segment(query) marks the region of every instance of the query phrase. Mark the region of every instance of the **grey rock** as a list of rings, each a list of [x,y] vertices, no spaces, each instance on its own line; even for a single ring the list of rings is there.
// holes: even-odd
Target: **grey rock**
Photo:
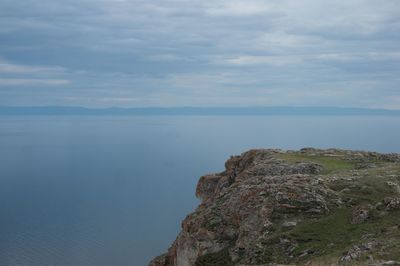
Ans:
[[[182,223],[182,230],[166,254],[158,257],[150,262],[150,266],[192,266],[202,259],[206,261],[212,257],[222,263],[214,265],[276,265],[283,262],[288,264],[297,260],[307,260],[318,256],[318,250],[307,249],[301,252],[298,251],[302,241],[315,241],[311,239],[300,240],[292,235],[306,221],[310,222],[318,221],[338,209],[343,208],[351,210],[347,221],[355,226],[368,222],[371,217],[383,217],[400,208],[400,198],[391,195],[372,204],[360,202],[352,195],[353,191],[368,193],[369,186],[358,181],[372,168],[379,165],[377,161],[382,160],[383,164],[400,163],[400,156],[395,154],[388,155],[368,152],[331,149],[324,150],[307,148],[298,152],[273,149],[263,149],[251,150],[238,156],[232,156],[225,164],[225,170],[220,173],[206,175],[201,177],[196,188],[196,196],[201,199],[201,203],[194,212],[188,215]],[[341,264],[364,258],[376,249],[380,242],[373,239],[374,235],[365,233],[365,237],[359,239],[359,243],[346,251],[342,257],[337,259]],[[342,164],[353,164],[355,169],[346,169],[342,172],[338,171],[329,175],[323,165],[316,163],[318,157],[325,157],[320,161],[338,160]],[[296,160],[286,160],[293,155]],[[333,243],[329,247],[339,247]],[[383,216],[376,215],[384,212]],[[303,161],[302,158],[311,158]]]

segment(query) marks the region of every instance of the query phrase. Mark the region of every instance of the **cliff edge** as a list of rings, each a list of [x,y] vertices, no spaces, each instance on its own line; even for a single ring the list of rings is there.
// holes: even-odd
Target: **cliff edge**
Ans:
[[[279,264],[302,265],[400,265],[400,155],[369,152],[332,149],[323,150],[310,148],[306,148],[299,151],[287,151],[272,149],[255,149],[230,158],[225,164],[225,172],[202,176],[197,184],[196,194],[202,201],[195,211],[187,216],[182,223],[182,230],[166,254],[161,255],[150,262],[149,266],[256,265],[275,265]]]

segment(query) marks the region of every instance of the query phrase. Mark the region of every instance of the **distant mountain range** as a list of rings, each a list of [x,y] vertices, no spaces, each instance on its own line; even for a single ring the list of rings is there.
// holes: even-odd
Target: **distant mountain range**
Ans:
[[[361,108],[322,107],[155,107],[133,108],[91,108],[79,107],[49,106],[21,107],[0,106],[0,115],[379,115],[400,116],[400,110],[375,109]]]

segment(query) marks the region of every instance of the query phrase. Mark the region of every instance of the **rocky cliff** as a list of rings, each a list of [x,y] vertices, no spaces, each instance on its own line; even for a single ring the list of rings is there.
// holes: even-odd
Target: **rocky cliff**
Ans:
[[[302,265],[400,265],[400,205],[400,155],[331,149],[323,150],[306,148],[299,151],[287,151],[267,149],[250,150],[238,156],[231,157],[226,163],[224,172],[202,176],[197,185],[196,194],[202,201],[196,210],[187,216],[182,223],[182,230],[166,254],[160,256],[149,262],[151,266],[175,265],[179,266],[204,265],[275,265],[279,264]]]

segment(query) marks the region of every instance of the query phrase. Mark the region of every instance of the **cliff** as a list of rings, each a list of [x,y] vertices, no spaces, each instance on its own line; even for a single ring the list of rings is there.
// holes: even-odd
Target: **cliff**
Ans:
[[[202,201],[195,211],[187,216],[182,223],[182,230],[166,254],[159,256],[150,262],[149,266],[234,265],[275,265],[279,264],[302,265],[399,265],[400,255],[400,155],[331,149],[323,150],[306,148],[299,151],[287,151],[267,149],[250,150],[238,156],[231,157],[226,163],[224,172],[202,176],[197,185],[196,194]]]

